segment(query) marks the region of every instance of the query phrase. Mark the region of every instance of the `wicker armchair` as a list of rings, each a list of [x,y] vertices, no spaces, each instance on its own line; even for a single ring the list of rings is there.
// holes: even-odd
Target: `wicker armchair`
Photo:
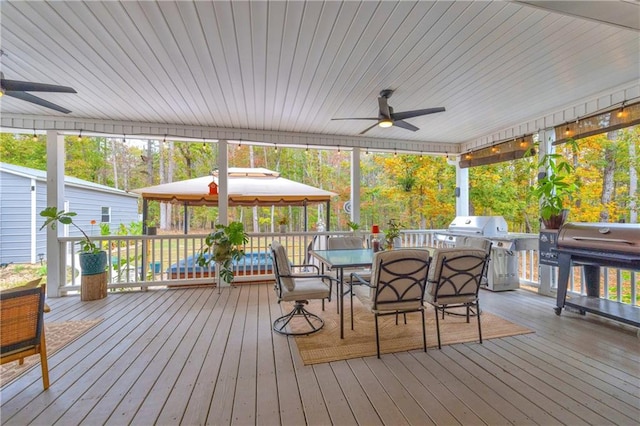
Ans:
[[[30,288],[20,288],[10,291],[0,292],[0,365],[18,360],[21,365],[25,357],[36,354],[40,354],[44,390],[49,387],[48,367],[46,349],[43,316],[45,304],[45,286]]]

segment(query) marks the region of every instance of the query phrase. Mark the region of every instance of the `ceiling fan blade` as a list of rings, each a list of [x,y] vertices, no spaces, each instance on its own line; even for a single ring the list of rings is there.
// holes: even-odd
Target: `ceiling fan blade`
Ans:
[[[380,119],[377,117],[368,117],[364,118],[360,117],[361,118],[333,118],[330,120],[376,120],[376,121]]]
[[[391,119],[391,114],[387,99],[387,98],[382,96],[378,98],[379,106],[379,110],[380,116],[384,118]]]
[[[441,112],[445,111],[445,107],[436,107],[432,108],[417,110],[407,111],[394,113],[392,118],[395,120],[401,120],[409,118]]]
[[[67,114],[71,112],[70,110],[64,108],[45,100],[38,97],[25,92],[19,91],[5,91],[4,95],[16,98],[58,111]]]
[[[364,134],[378,125],[377,123],[376,123],[362,131],[362,132],[359,133],[359,135],[363,135]]]
[[[21,81],[2,79],[0,82],[1,87],[6,91],[25,91],[48,92],[77,93],[73,88],[65,86]]]
[[[419,130],[419,128],[409,123],[402,120],[395,120],[394,122],[394,126],[400,127],[409,130],[416,132],[415,131]]]

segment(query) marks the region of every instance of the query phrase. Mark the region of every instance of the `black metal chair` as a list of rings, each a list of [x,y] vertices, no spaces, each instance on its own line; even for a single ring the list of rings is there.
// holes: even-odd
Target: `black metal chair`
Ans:
[[[322,318],[308,311],[305,307],[310,299],[322,299],[322,307],[324,311],[324,299],[331,300],[332,281],[337,281],[332,277],[320,274],[317,265],[291,265],[284,247],[277,241],[272,241],[271,246],[271,253],[273,261],[275,277],[275,289],[279,302],[294,302],[294,307],[291,311],[275,320],[273,324],[273,330],[279,334],[288,335],[307,335],[319,331],[324,325]],[[303,318],[307,328],[296,331],[291,328],[292,322],[296,318]],[[293,273],[293,269],[302,269],[301,273]]]
[[[463,307],[465,311],[466,321],[470,323],[471,309],[475,307],[475,316],[477,316],[479,340],[482,344],[482,335],[478,294],[480,286],[485,275],[489,259],[489,255],[485,249],[459,248],[448,248],[444,249],[437,249],[434,253],[429,274],[427,291],[424,300],[435,308],[438,343],[438,347],[441,348],[441,340],[439,324],[439,312],[442,312],[442,320],[447,309]]]
[[[374,253],[370,282],[360,278],[357,273],[353,274],[354,281],[351,290],[367,309],[373,313],[375,317],[377,355],[380,359],[380,343],[378,317],[385,315],[396,315],[396,325],[399,314],[404,314],[406,323],[406,314],[412,312],[420,312],[422,316],[422,330],[424,351],[427,351],[424,309],[423,303],[430,262],[430,255],[427,250],[413,249],[401,249]],[[353,299],[351,305],[351,325],[353,330]]]

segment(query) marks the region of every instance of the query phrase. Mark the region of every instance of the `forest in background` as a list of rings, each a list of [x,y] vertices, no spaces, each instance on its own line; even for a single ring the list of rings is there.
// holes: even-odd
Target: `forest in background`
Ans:
[[[389,219],[395,219],[405,229],[446,228],[455,216],[455,167],[447,162],[446,157],[397,153],[361,152],[361,229],[370,229],[372,224],[379,224],[383,230]],[[120,189],[128,190],[208,175],[217,167],[217,144],[212,142],[189,142],[162,140],[136,141],[115,138],[66,136],[65,174]],[[635,127],[577,140],[579,150],[574,153],[562,144],[556,148],[577,168],[573,178],[582,186],[571,202],[569,220],[580,222],[637,222],[638,191],[637,186],[638,153],[640,142],[640,127]],[[350,199],[350,151],[337,149],[324,150],[229,143],[229,167],[262,167],[279,172],[283,177],[337,193],[338,197],[331,202],[331,230],[348,230],[349,215],[343,210],[344,203]],[[528,196],[530,186],[535,183],[537,172],[537,156],[469,169],[469,185],[470,215],[500,215],[506,218],[511,232],[537,232],[539,228],[537,200]],[[0,137],[0,161],[46,171],[46,136],[2,133]],[[291,231],[302,230],[304,220],[302,207],[233,207],[228,210],[232,220],[241,220],[250,232],[270,232],[277,228],[278,218],[287,217]],[[150,219],[166,232],[183,230],[183,207],[150,202]],[[217,208],[195,207],[189,209],[190,232],[206,232],[211,229],[217,217]],[[308,210],[310,229],[316,229],[318,217],[323,218],[325,213],[311,206]]]

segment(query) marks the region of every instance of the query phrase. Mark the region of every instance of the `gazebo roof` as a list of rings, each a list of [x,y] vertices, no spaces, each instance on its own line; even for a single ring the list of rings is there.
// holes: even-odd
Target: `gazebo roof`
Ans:
[[[228,197],[230,206],[279,205],[300,205],[326,202],[338,194],[281,177],[279,173],[263,168],[228,168]],[[139,194],[146,200],[152,200],[197,206],[198,205],[217,205],[219,195],[210,193],[210,186],[212,182],[218,184],[217,170],[213,175],[136,189],[131,192]]]

